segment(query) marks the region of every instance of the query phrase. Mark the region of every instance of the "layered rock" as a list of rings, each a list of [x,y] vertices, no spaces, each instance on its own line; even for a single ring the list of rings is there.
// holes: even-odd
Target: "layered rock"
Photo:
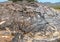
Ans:
[[[60,33],[59,35],[60,26],[60,13],[56,12],[54,9],[47,6],[45,6],[39,3],[35,2],[27,3],[23,3],[23,2],[18,4],[16,3],[10,2],[12,3],[6,2],[8,3],[0,3],[0,29],[5,29],[6,27],[10,29],[10,31],[14,31],[13,32],[15,31],[17,34],[13,40],[11,41],[14,42],[15,42],[15,38],[16,40],[16,42],[25,42],[24,40],[28,40],[26,42],[30,42],[29,41],[31,38],[31,42],[50,42],[50,41],[52,42],[53,40],[51,41],[51,38],[52,39],[56,40],[55,39],[59,38]],[[41,40],[39,41],[35,41],[34,39]],[[19,40],[22,39],[22,41]],[[41,41],[42,38],[43,41]],[[38,37],[40,38],[35,38]],[[22,34],[22,38],[21,36]]]

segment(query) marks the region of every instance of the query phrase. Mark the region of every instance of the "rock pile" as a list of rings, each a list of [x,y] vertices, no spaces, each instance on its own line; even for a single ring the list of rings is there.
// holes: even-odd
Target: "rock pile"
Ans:
[[[23,2],[18,4],[17,3],[13,3],[13,2],[0,3],[0,28],[2,30],[2,29],[5,29],[6,27],[10,29],[10,31],[15,31],[17,34],[13,40],[13,42],[15,42],[15,39],[16,39],[16,42],[25,42],[25,41],[19,41],[19,39],[23,38],[20,35],[24,36],[23,39],[28,39],[29,38],[29,40],[31,39],[35,39],[35,36],[38,35],[40,37],[39,39],[41,40],[40,38],[42,37],[42,40],[47,39],[47,38],[53,38],[54,39],[54,38],[57,38],[59,34],[59,32],[58,31],[60,30],[60,13],[57,13],[53,8],[48,7],[36,2],[31,2],[31,3],[24,3]],[[34,41],[34,40],[32,42],[45,42],[45,41]],[[55,34],[57,34],[56,36]],[[18,33],[17,33],[18,32]],[[18,35],[18,36],[17,36]],[[16,36],[17,36],[17,37]],[[32,36],[32,37],[31,37]],[[21,38],[20,38],[21,37]],[[17,39],[16,38],[17,38]],[[46,40],[47,41],[47,40]],[[29,41],[28,41],[29,42]]]

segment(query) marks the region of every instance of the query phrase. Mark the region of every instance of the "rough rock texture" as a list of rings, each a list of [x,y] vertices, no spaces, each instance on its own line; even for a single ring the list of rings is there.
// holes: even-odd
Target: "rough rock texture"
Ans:
[[[58,31],[60,30],[60,13],[56,12],[53,8],[48,7],[36,2],[26,3],[22,2],[18,4],[16,3],[11,2],[8,2],[4,3],[0,3],[0,29],[5,29],[6,27],[10,29],[10,31],[12,31],[16,32],[15,35],[15,36],[12,40],[12,42],[31,42],[29,41],[34,42],[51,42],[49,41],[54,42],[59,42],[55,39],[58,39],[60,34],[59,33]],[[53,39],[55,40],[52,40]]]

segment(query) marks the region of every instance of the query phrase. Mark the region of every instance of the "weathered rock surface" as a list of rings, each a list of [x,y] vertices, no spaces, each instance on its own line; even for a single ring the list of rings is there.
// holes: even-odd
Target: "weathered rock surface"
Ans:
[[[31,3],[23,3],[24,2],[17,4],[12,2],[0,3],[0,29],[5,29],[7,26],[12,31],[20,32],[15,36],[15,38],[13,38],[12,42],[25,42],[25,41],[23,41],[23,40],[27,40],[27,42],[29,42],[30,39],[31,39],[31,42],[50,42],[51,41],[52,42],[53,41],[53,42],[58,42],[58,41],[55,41],[56,40],[56,38],[58,39],[59,38],[59,36],[60,35],[58,31],[60,30],[60,13],[57,13],[54,9],[40,4],[40,3],[37,3],[37,2],[31,2]],[[22,39],[20,38],[21,37],[20,34],[22,34],[24,37],[23,37],[22,41],[20,41]],[[36,36],[39,36],[38,40],[35,40]],[[53,40],[50,40],[52,38],[54,39],[54,41]],[[47,39],[46,41],[45,39]],[[49,39],[50,41],[48,41]],[[19,34],[19,33],[21,33]],[[56,34],[58,34],[56,35]],[[41,38],[41,37],[43,37]],[[43,39],[41,40],[41,39]],[[15,41],[15,40],[17,40]],[[16,37],[17,36],[17,37]],[[17,38],[17,39],[16,39]],[[40,40],[40,41],[39,40]],[[42,41],[43,40],[43,41]]]

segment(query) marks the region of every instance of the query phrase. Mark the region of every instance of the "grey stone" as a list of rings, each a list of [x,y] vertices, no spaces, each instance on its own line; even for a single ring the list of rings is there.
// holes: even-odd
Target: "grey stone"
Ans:
[[[21,37],[19,33],[20,33],[21,30],[22,36],[25,36],[23,35],[25,34],[33,33],[33,35],[39,32],[43,35],[42,36],[44,35],[45,37],[47,32],[52,33],[54,33],[56,30],[57,28],[57,32],[60,28],[60,21],[59,23],[60,19],[60,13],[55,12],[55,10],[52,10],[54,9],[49,7],[39,4],[41,3],[34,2],[30,3],[26,2],[28,3],[22,3],[21,1],[21,4],[10,2],[12,3],[8,2],[9,3],[1,3],[0,6],[0,24],[2,21],[6,21],[6,22],[1,24],[0,27],[1,31],[3,28],[4,30],[6,26],[7,27],[12,31],[18,31],[18,34],[13,38],[12,42],[25,42],[25,40],[24,39],[20,39],[24,41],[20,41],[19,35]],[[37,41],[33,40],[33,42],[51,42],[49,41],[45,40],[47,41],[41,40],[43,41],[39,40],[35,40]],[[28,37],[30,36],[28,35],[27,35]],[[53,42],[55,41],[50,41]],[[55,30],[52,30],[53,29]],[[44,33],[41,33],[42,32]],[[23,38],[24,38],[25,37],[23,37]],[[32,37],[31,36],[31,38],[32,38]],[[56,42],[57,42],[57,41],[56,40]]]

